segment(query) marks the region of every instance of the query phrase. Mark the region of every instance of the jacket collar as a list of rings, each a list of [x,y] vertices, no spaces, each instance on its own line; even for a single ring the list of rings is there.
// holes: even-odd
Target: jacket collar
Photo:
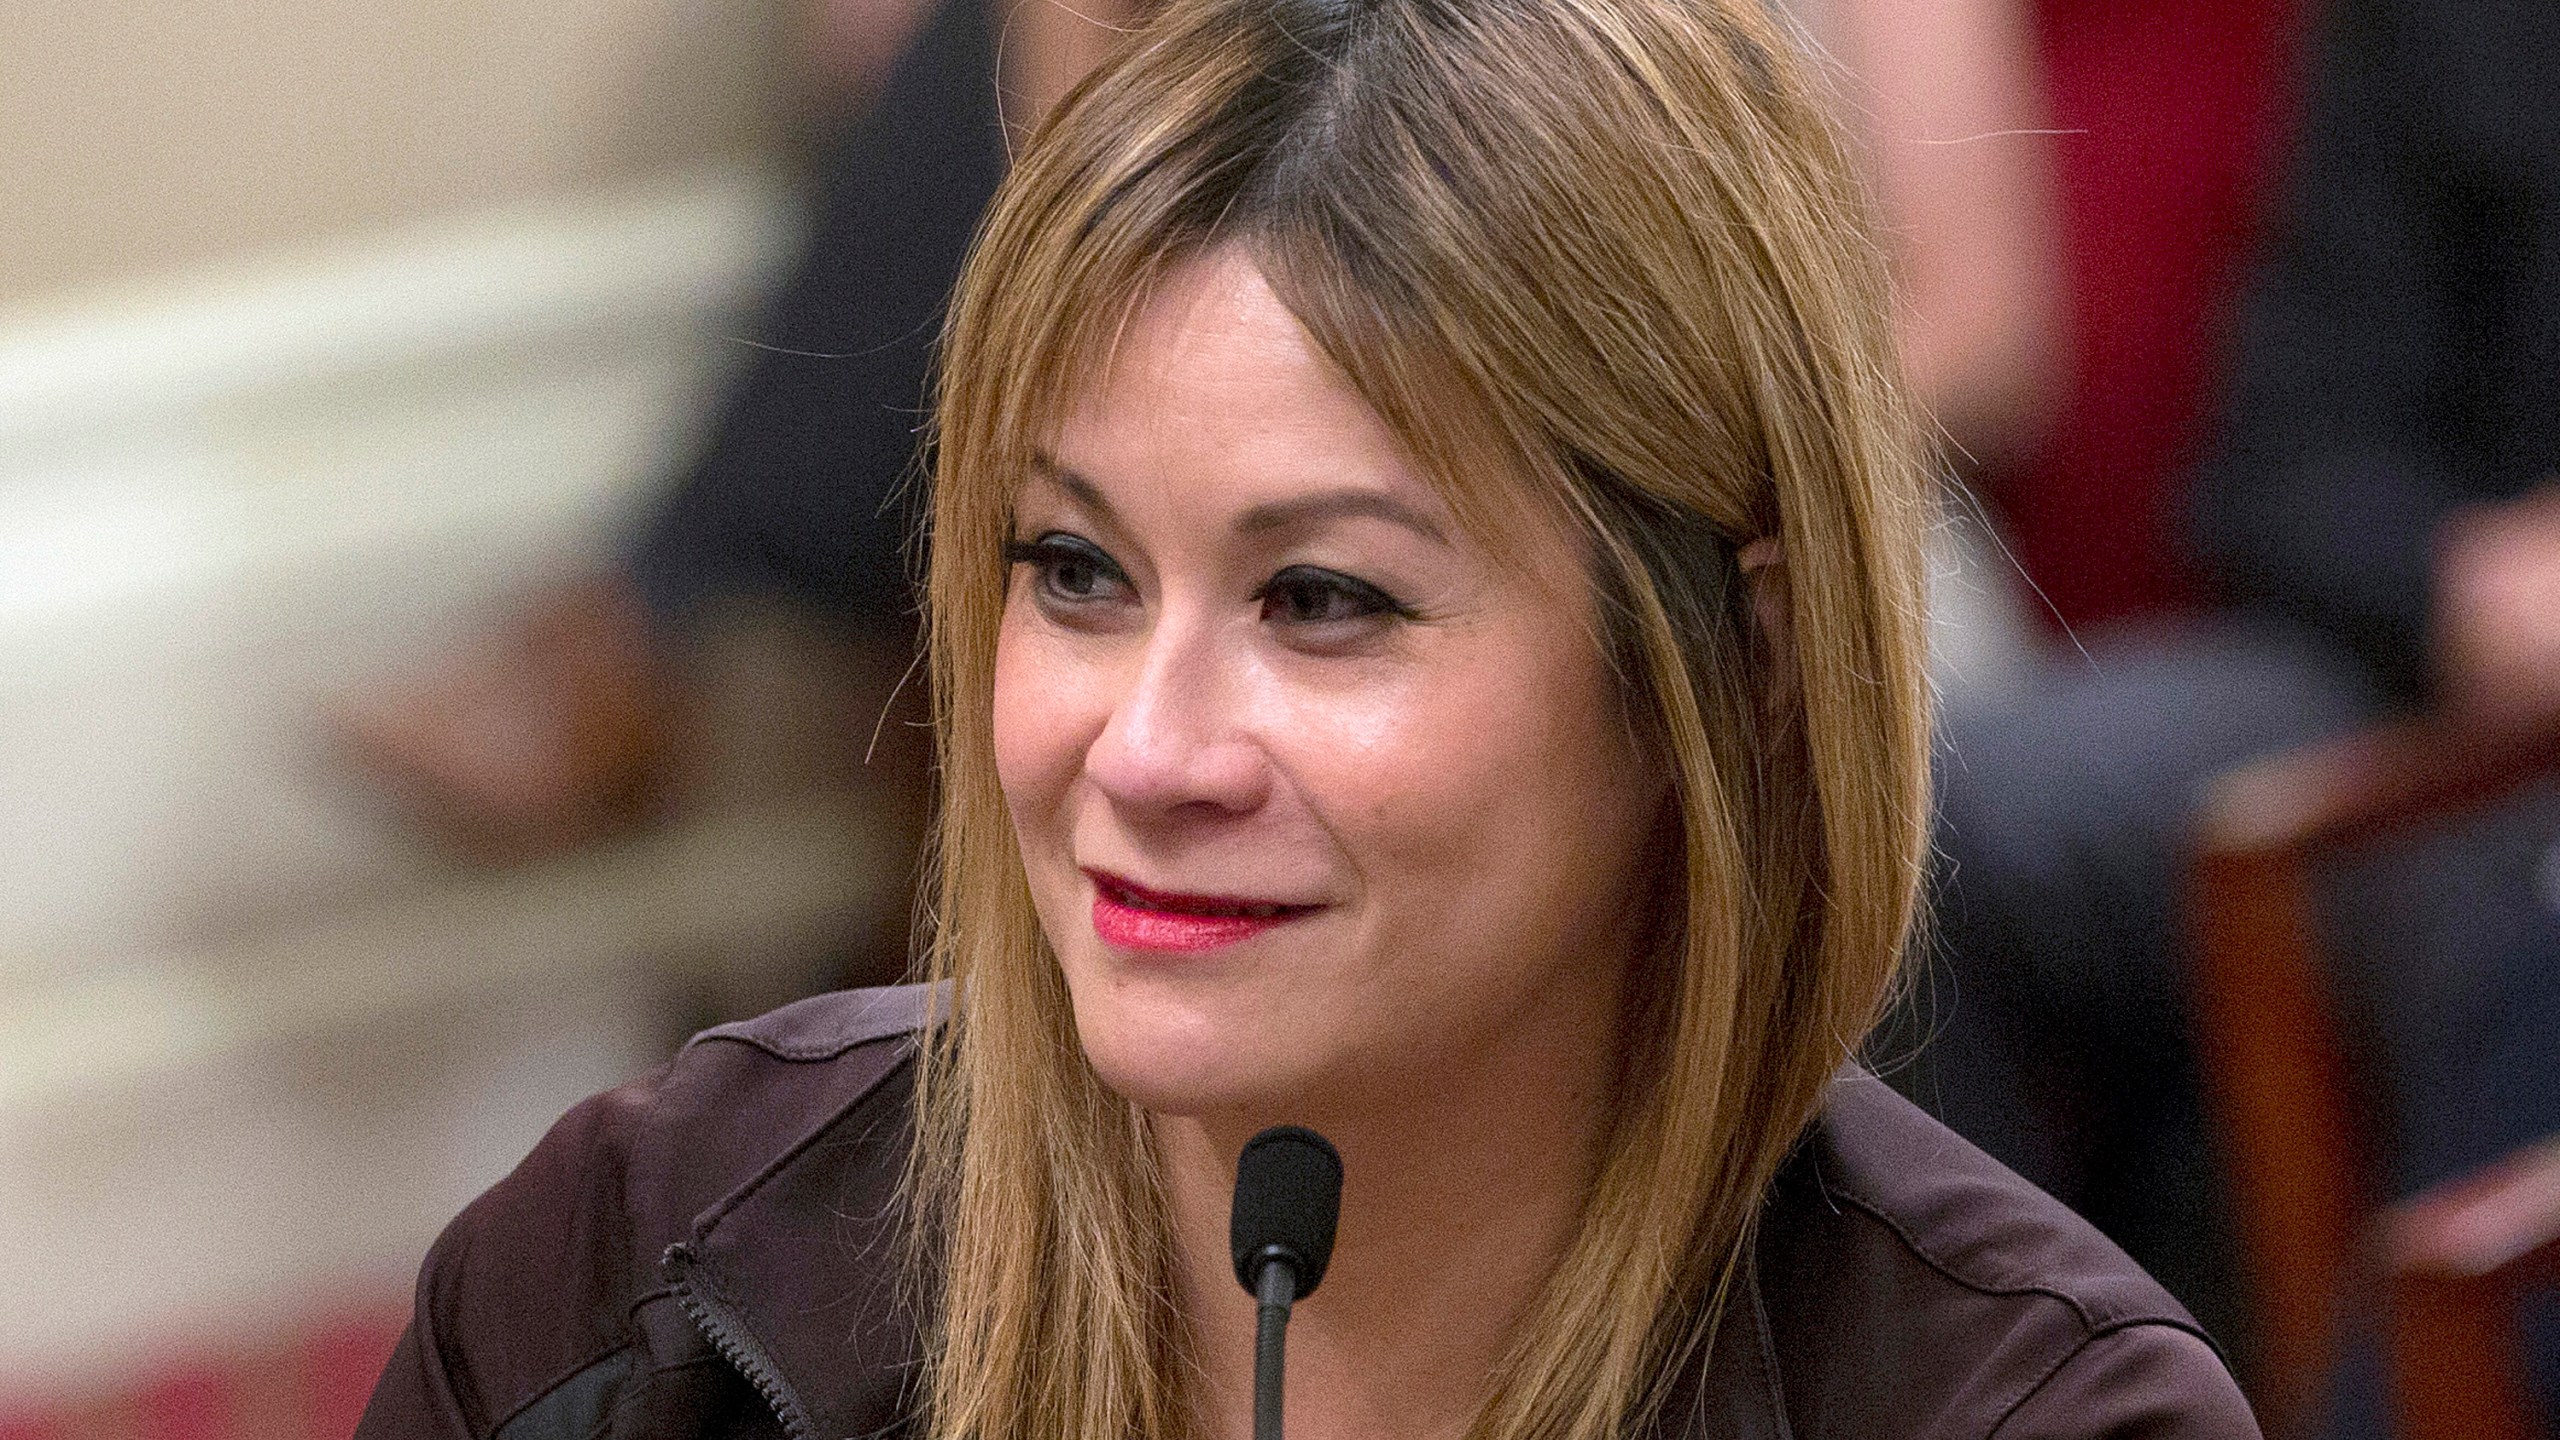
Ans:
[[[848,1440],[899,1433],[914,1411],[920,1356],[916,1326],[902,1283],[899,1253],[912,1064],[903,1058],[880,1080],[831,1113],[745,1185],[696,1217],[690,1238],[669,1249],[665,1274],[695,1326],[762,1393],[793,1440]]]
[[[762,1392],[793,1440],[862,1440],[903,1432],[914,1418],[920,1362],[916,1325],[898,1278],[899,1189],[904,1176],[908,1068],[902,1063],[888,1078],[839,1109],[739,1190],[696,1217],[691,1238],[668,1253],[667,1276],[697,1329]],[[1676,1382],[1653,1429],[1655,1440],[1792,1440],[1757,1262],[1748,1256],[1709,1354]]]

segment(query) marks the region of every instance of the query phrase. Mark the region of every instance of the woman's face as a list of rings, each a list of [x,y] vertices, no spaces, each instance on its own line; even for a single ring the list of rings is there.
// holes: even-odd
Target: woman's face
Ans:
[[[1570,1046],[1614,1045],[1620,990],[1665,787],[1631,741],[1591,621],[1592,598],[1575,544],[1546,524],[1499,558],[1470,539],[1379,418],[1324,359],[1247,258],[1219,251],[1178,271],[1124,338],[1116,367],[1096,379],[1018,494],[995,681],[994,736],[999,770],[1041,922],[1065,970],[1083,1046],[1106,1084],[1157,1113],[1336,1113]]]

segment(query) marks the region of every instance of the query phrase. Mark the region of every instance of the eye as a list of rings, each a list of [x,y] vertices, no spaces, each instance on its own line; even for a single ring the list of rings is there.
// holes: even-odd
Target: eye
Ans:
[[[1107,553],[1083,538],[1062,532],[1047,532],[1033,542],[1013,541],[1004,547],[1007,564],[1031,565],[1040,599],[1052,605],[1081,606],[1123,598],[1130,588],[1126,575]]]
[[[1272,577],[1253,597],[1261,602],[1263,618],[1272,623],[1291,626],[1324,626],[1365,620],[1414,617],[1410,609],[1374,585],[1351,576],[1312,566],[1298,565],[1285,568]]]

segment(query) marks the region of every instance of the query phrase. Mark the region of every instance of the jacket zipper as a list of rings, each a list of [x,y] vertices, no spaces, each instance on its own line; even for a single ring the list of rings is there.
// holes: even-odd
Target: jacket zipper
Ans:
[[[662,1258],[662,1269],[682,1310],[725,1361],[744,1376],[775,1413],[790,1440],[817,1440],[817,1429],[798,1397],[794,1394],[764,1346],[753,1336],[733,1308],[693,1280],[692,1272],[699,1258],[688,1244],[679,1242],[669,1246]]]

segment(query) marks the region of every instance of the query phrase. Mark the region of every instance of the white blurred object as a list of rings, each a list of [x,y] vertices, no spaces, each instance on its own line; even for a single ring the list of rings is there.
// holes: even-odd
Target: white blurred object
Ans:
[[[99,294],[43,314],[0,315],[0,808],[0,977],[46,957],[136,943],[182,926],[222,925],[244,896],[307,894],[409,868],[417,857],[325,780],[313,716],[321,699],[404,667],[516,587],[588,563],[669,467],[701,407],[719,339],[787,241],[775,186],[752,174],[720,171],[640,192],[549,203],[440,226],[358,254],[145,291]]]
[[[337,774],[319,741],[322,702],[415,663],[527,585],[589,567],[681,456],[748,303],[785,254],[794,227],[781,189],[761,173],[732,169],[442,224],[354,253],[0,315],[0,1227],[25,1243],[0,1297],[0,1395],[109,1375],[141,1347],[242,1332],[352,1284],[397,1295],[437,1225],[514,1161],[566,1103],[628,1075],[661,1043],[659,1001],[684,964],[799,944],[886,896],[859,893],[861,829],[825,798],[721,817],[529,870],[455,874]]]

